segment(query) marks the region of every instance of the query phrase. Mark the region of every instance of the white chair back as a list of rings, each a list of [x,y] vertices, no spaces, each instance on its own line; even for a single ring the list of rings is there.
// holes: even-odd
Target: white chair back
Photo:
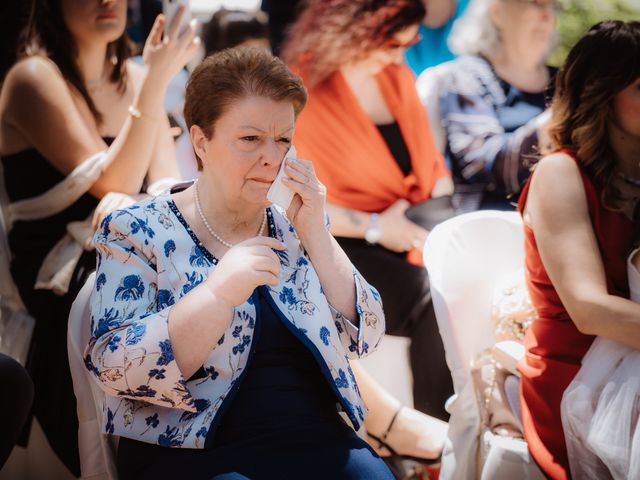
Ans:
[[[117,473],[115,463],[115,449],[111,438],[102,433],[101,424],[103,420],[103,408],[104,394],[84,365],[83,352],[91,337],[90,324],[90,306],[89,302],[95,281],[95,272],[89,278],[78,294],[71,308],[68,325],[68,355],[74,390],[77,401],[77,411],[79,423],[78,437],[82,479],[101,480],[117,480]]]
[[[493,471],[492,476],[483,471],[478,471],[477,463],[480,429],[480,417],[470,375],[471,362],[483,351],[495,344],[491,314],[493,291],[497,279],[524,266],[524,242],[522,220],[517,212],[477,211],[456,217],[440,224],[429,235],[424,250],[424,262],[428,270],[434,307],[446,354],[447,362],[452,374],[455,393],[454,399],[447,404],[451,414],[448,442],[443,453],[442,467],[440,476],[441,480],[483,478],[516,478],[505,476],[504,472]],[[536,467],[528,456],[525,442],[514,440],[514,455],[525,463],[523,476],[517,478],[540,478]],[[534,473],[527,473],[528,464],[534,465]],[[490,462],[493,469],[501,467],[494,462]],[[486,458],[491,458],[491,453],[484,449]]]

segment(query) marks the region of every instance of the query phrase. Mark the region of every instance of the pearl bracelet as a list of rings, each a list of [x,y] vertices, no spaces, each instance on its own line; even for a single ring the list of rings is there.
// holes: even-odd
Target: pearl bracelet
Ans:
[[[142,112],[136,107],[132,104],[128,106],[128,112],[133,118],[138,119],[144,119],[155,122],[157,120],[142,114]]]

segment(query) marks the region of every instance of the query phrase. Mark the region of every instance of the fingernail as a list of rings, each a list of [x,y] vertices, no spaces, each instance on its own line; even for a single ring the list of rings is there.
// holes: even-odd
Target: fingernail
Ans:
[[[197,25],[197,19],[193,18],[195,19],[192,19],[189,23],[190,26],[195,29],[195,28]]]

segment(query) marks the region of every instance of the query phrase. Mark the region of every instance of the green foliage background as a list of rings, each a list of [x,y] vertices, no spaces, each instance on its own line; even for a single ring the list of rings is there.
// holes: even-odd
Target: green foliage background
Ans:
[[[575,43],[591,26],[599,21],[612,19],[627,20],[640,20],[640,0],[561,0],[562,9],[558,17],[559,44],[551,56],[549,63],[558,67],[563,62],[570,49]]]

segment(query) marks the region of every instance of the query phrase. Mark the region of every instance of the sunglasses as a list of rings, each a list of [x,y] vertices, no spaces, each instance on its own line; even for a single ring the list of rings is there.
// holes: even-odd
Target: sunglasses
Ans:
[[[394,38],[392,38],[384,42],[384,47],[388,49],[395,49],[408,48],[419,43],[423,36],[419,33],[417,33],[414,37],[408,41],[402,42]]]

